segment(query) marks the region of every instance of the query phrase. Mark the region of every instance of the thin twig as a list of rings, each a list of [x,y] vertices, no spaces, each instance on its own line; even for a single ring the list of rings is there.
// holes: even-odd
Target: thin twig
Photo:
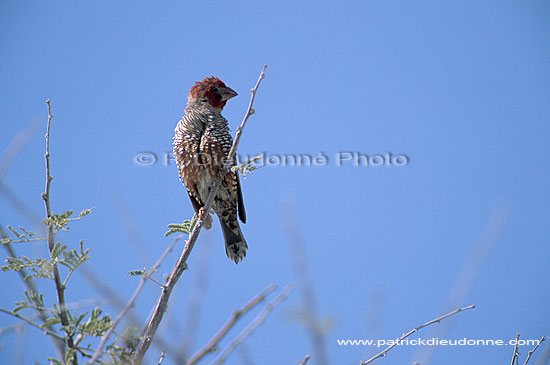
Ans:
[[[105,297],[109,299],[109,305],[121,311],[126,307],[127,299],[123,299],[118,292],[111,288],[108,284],[104,282],[92,271],[83,265],[80,269],[83,276],[88,282],[92,286]],[[154,343],[160,351],[167,350],[172,353],[175,359],[179,363],[184,363],[185,361],[182,350],[169,345],[165,339],[157,335],[155,339]],[[142,322],[136,314],[135,312],[135,308],[130,308],[125,317],[130,324],[134,326],[139,327]],[[70,305],[67,305],[68,309],[72,309]],[[116,335],[118,333],[112,332]]]
[[[38,129],[41,124],[39,117],[17,134],[13,139],[0,158],[0,192],[4,193],[15,209],[19,211],[33,223],[33,227],[42,230],[43,226],[39,223],[41,219],[33,213],[31,209],[12,192],[2,181],[3,176],[13,162]],[[18,271],[18,272],[27,289],[33,296],[37,296],[37,290],[33,280],[24,269]],[[11,244],[12,243],[39,241],[45,240],[48,238],[35,238],[24,241],[20,240],[14,240],[3,245],[11,257],[16,258],[17,256]],[[62,358],[65,350],[65,342],[63,338],[58,338],[52,337],[55,347]],[[47,315],[43,310],[37,309],[40,320],[44,323],[47,319]],[[3,239],[8,237],[0,225],[0,234]],[[45,327],[52,332],[57,332],[50,324]]]
[[[132,296],[126,305],[115,319],[112,324],[110,328],[102,337],[100,343],[97,348],[92,357],[87,364],[92,365],[98,359],[102,352],[102,350],[108,340],[110,336],[129,310],[133,307],[135,302],[137,298],[144,286],[147,279],[147,275],[143,275],[139,283]],[[152,275],[158,268],[180,239],[180,235],[173,240],[173,241],[166,249],[158,260],[150,270],[148,275]]]
[[[518,363],[519,358],[518,345],[519,340],[520,336],[520,333],[517,333],[516,340],[514,348],[513,355],[511,362],[511,365],[519,364]]]
[[[536,345],[531,351],[529,351],[525,361],[524,361],[523,365],[527,365],[527,364],[531,357],[534,352],[535,352],[542,342],[544,342],[546,338],[544,337],[546,336],[542,336],[541,338]]]
[[[231,316],[211,339],[198,351],[192,356],[188,362],[188,365],[194,365],[206,355],[214,350],[222,339],[237,322],[242,317],[258,304],[265,300],[266,296],[276,289],[276,285],[271,284],[242,307],[239,309],[234,311]]]
[[[25,322],[18,332],[18,336],[16,338],[16,343],[14,347],[15,354],[13,363],[19,365],[24,365],[24,359],[26,351],[25,352],[26,343],[28,338],[29,326]]]
[[[2,195],[9,205],[11,205],[12,209],[19,214],[24,217],[33,224],[33,228],[44,228],[41,224],[42,218],[35,214],[35,212],[7,185],[4,181],[0,180],[0,195]]]
[[[170,296],[173,289],[179,278],[187,268],[187,261],[200,232],[203,222],[200,216],[187,241],[183,251],[162,292],[147,327],[141,342],[135,356],[135,363],[140,364],[142,361],[149,347],[167,309]],[[215,197],[220,184],[227,170],[231,169],[231,163],[228,161],[233,161],[242,131],[248,119],[253,113],[253,103],[256,92],[261,81],[265,76],[265,71],[268,65],[264,65],[259,78],[255,86],[251,91],[252,95],[246,114],[239,128],[237,128],[237,133],[234,141],[226,160],[226,164],[217,177],[213,185],[203,208],[205,212],[209,212],[212,206],[214,197]]]
[[[294,284],[290,283],[270,302],[269,302],[255,318],[246,328],[238,334],[211,364],[216,365],[223,363],[239,344],[249,337],[258,326],[264,322],[264,321],[273,310],[287,298],[294,288]]]
[[[445,300],[442,310],[459,307],[464,305],[475,283],[489,256],[497,245],[502,234],[505,228],[509,213],[507,209],[501,207],[493,209],[465,259]],[[441,350],[441,346],[418,346],[413,357],[419,364],[430,364],[436,351]],[[428,338],[444,338],[448,333],[455,319],[450,319],[439,326],[433,327],[429,330]]]
[[[5,173],[12,164],[21,151],[28,143],[34,135],[40,128],[42,124],[41,118],[35,118],[29,125],[15,135],[10,143],[0,158],[0,180],[2,179]]]
[[[5,312],[3,313],[9,314],[19,319],[24,321],[29,324],[43,331],[44,331],[44,333],[57,339],[63,341],[65,340],[65,338],[54,332],[46,328],[35,322],[12,311],[7,310],[3,308],[0,308],[0,312]]]
[[[210,259],[211,245],[211,240],[207,239],[202,242],[199,253],[196,266],[198,269],[195,273],[195,279],[192,290],[189,296],[189,300],[186,311],[186,321],[183,330],[176,333],[185,333],[185,336],[182,342],[183,353],[189,353],[193,347],[200,321],[204,298],[208,287],[208,270]],[[168,321],[168,327],[172,322]]]
[[[12,206],[14,210],[18,212],[32,223],[34,228],[39,228],[43,229],[43,225],[40,223],[42,219],[34,213],[32,209],[11,190],[2,180],[5,173],[24,147],[30,140],[41,124],[41,119],[37,118],[37,120],[33,122],[23,130],[18,133],[13,139],[0,158],[0,192]]]
[[[19,332],[23,326],[28,326],[26,325],[28,324],[19,322],[15,324],[10,326],[4,327],[0,327],[0,337],[11,333],[14,332]]]
[[[50,152],[49,148],[50,142],[50,127],[53,117],[51,113],[51,100],[47,98],[46,102],[48,107],[47,131],[45,136],[46,142],[46,150],[45,154],[46,166],[46,177],[45,192],[41,194],[44,201],[47,217],[50,220],[52,216],[50,204],[50,188],[53,177],[51,176],[50,163]],[[62,283],[56,261],[54,262],[52,268],[57,295],[59,308],[59,316],[62,325],[68,327],[70,323],[68,317],[64,294],[65,288]],[[47,228],[48,238],[48,246],[50,254],[52,256],[55,244],[53,225],[50,223]],[[67,336],[66,340],[68,348],[76,351],[72,334]],[[75,352],[69,362],[74,365],[78,365],[78,360]]]
[[[15,136],[0,158],[0,194],[11,204],[13,209],[31,222],[34,229],[41,230],[45,227],[41,224],[42,218],[35,214],[32,209],[11,190],[3,180],[4,175],[21,151],[39,128],[41,124],[41,118],[37,118]]]
[[[250,116],[255,113],[255,108],[254,110],[253,105],[256,93],[261,81],[265,78],[265,72],[267,68],[267,65],[264,65],[255,86],[251,90],[251,98],[244,118],[240,126],[237,128],[234,142],[228,154],[227,162],[231,163],[234,159],[238,145],[247,121]],[[229,169],[232,165],[228,167]]]
[[[158,362],[158,365],[161,365],[165,357],[165,355],[166,351],[161,351],[161,355]]]
[[[30,276],[28,275],[26,270],[22,269],[17,271],[26,287],[32,296],[38,297],[38,293],[34,282]],[[52,337],[56,348],[62,357],[64,353],[64,340],[60,335],[60,338]],[[35,308],[42,323],[45,323],[48,318],[48,315],[44,309],[39,307]],[[11,244],[7,243],[2,246],[7,250],[9,255],[13,258],[17,257],[15,252]],[[0,235],[2,239],[6,238],[8,237],[5,231],[4,231],[0,225]],[[52,333],[56,332],[52,325],[46,325],[45,328]]]
[[[471,305],[466,307],[458,308],[444,315],[425,323],[415,328],[404,334],[396,341],[385,349],[364,362],[361,362],[361,365],[365,365],[371,363],[376,359],[381,357],[385,357],[390,350],[397,345],[403,340],[419,330],[432,324],[440,322],[442,320],[452,316],[460,312],[471,309],[475,308],[475,305]]]
[[[241,344],[238,349],[238,353],[240,357],[240,361],[241,365],[254,365],[254,362],[251,356],[250,351],[246,345],[247,344],[242,343]]]
[[[305,252],[305,245],[301,238],[295,216],[295,207],[289,203],[285,210],[285,220],[288,239],[292,254],[292,265],[302,299],[303,311],[303,320],[310,337],[314,350],[314,354],[317,364],[322,365],[328,364],[325,345],[325,337],[321,322],[318,316],[318,308],[316,294],[311,276],[309,272]]]
[[[110,194],[113,203],[117,213],[124,228],[129,241],[133,244],[134,248],[133,250],[139,257],[144,266],[149,262],[151,255],[149,247],[145,241],[139,227],[134,218],[134,213],[130,205],[122,196],[118,190],[113,190]]]
[[[145,277],[161,287],[164,287],[164,284],[159,281],[151,276],[150,274],[146,273],[145,272],[144,277]]]

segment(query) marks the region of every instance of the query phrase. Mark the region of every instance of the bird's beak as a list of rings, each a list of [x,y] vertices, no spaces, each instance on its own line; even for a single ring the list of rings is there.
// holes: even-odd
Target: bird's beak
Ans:
[[[222,101],[226,101],[238,95],[234,90],[228,87],[226,87],[221,90],[222,100]]]

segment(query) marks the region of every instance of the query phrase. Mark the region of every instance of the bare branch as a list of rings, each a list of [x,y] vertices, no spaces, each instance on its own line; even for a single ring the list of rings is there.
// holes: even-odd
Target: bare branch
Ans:
[[[542,342],[544,342],[546,338],[544,337],[546,336],[542,336],[541,338],[536,345],[532,350],[528,352],[528,355],[526,359],[523,364],[523,365],[527,365],[527,364],[531,357],[534,352],[535,352]]]
[[[213,362],[212,365],[217,365],[223,363],[239,344],[243,342],[246,338],[250,336],[255,329],[261,324],[262,324],[267,317],[277,306],[283,302],[294,289],[294,284],[290,283],[269,303],[261,311],[249,325],[236,337],[230,343]]]
[[[7,310],[3,308],[0,308],[0,312],[5,312],[3,313],[9,314],[35,327],[43,331],[47,335],[51,336],[59,340],[63,341],[66,339],[65,338],[54,332],[46,328],[35,322],[28,318],[22,316],[15,312]]]
[[[161,354],[160,359],[159,357],[158,365],[161,365],[165,357],[165,355],[166,351],[162,351]]]
[[[449,310],[449,308],[456,308],[464,305],[475,283],[489,256],[496,246],[506,226],[509,214],[508,209],[498,207],[493,209],[465,259],[445,300],[442,310]],[[418,346],[414,355],[414,360],[421,364],[427,364],[432,363],[433,355],[441,348],[438,346]],[[445,338],[453,323],[454,319],[451,319],[441,324],[441,326],[433,327],[429,330],[428,338]]]
[[[212,247],[211,240],[204,240],[201,244],[196,266],[198,269],[195,273],[195,279],[192,290],[189,296],[189,300],[187,305],[185,322],[183,331],[178,329],[176,333],[184,333],[185,336],[182,342],[183,353],[190,353],[193,347],[196,336],[199,326],[201,316],[201,312],[203,305],[204,297],[208,287],[208,269],[210,261],[211,245]],[[167,325],[170,325],[170,321],[168,321]]]
[[[267,65],[264,65],[255,86],[251,90],[251,98],[244,118],[240,126],[237,128],[235,137],[234,142],[228,154],[227,162],[233,162],[239,142],[248,119],[251,115],[255,113],[255,108],[254,110],[253,105],[256,93],[261,81],[265,78],[265,72],[267,68]],[[228,169],[232,166],[227,166]]]
[[[2,181],[3,176],[20,152],[39,128],[40,124],[40,120],[35,120],[28,126],[17,134],[13,139],[0,158],[0,193],[3,193],[7,199],[12,205],[16,211],[18,211],[28,218],[36,229],[44,230],[40,222],[40,218],[33,213],[31,209],[12,192]],[[28,275],[24,269],[17,271],[24,283],[26,288],[32,295],[37,296],[37,290],[33,279]],[[48,238],[34,238],[26,240],[13,240],[3,245],[11,257],[16,258],[17,256],[11,244],[16,243],[46,240]],[[62,358],[65,350],[65,341],[63,337],[57,338],[52,335],[52,339],[57,350]],[[42,323],[46,321],[47,315],[43,309],[36,308],[39,317]],[[2,239],[9,238],[0,225],[0,235]],[[57,332],[52,326],[48,325],[46,329],[53,333]]]
[[[97,348],[92,357],[87,364],[92,365],[98,359],[102,352],[102,350],[108,340],[110,336],[129,310],[133,307],[135,302],[137,298],[144,286],[148,278],[148,275],[143,275],[139,283],[132,296],[126,305],[113,322],[110,328],[102,337],[100,343]],[[173,241],[166,249],[161,256],[149,271],[149,275],[152,275],[158,268],[177,243],[181,237],[177,236]]]
[[[41,125],[41,118],[36,118],[25,128],[17,133],[12,140],[0,158],[0,181],[5,173],[22,150],[28,143],[34,135],[39,129]]]
[[[423,324],[415,328],[404,334],[396,341],[385,349],[364,362],[361,362],[361,365],[366,365],[381,357],[385,357],[389,351],[403,340],[421,329],[435,323],[438,323],[444,319],[445,319],[463,311],[475,308],[475,305],[471,305],[469,306],[455,309],[455,310],[437,318]]]
[[[197,239],[203,224],[203,220],[199,218],[187,241],[183,251],[162,292],[156,307],[149,322],[144,335],[135,356],[135,363],[141,363],[149,347],[167,309],[170,296],[173,289],[179,278],[187,268],[187,261]],[[231,167],[230,161],[234,160],[235,155],[242,131],[248,119],[253,113],[253,103],[257,89],[261,81],[265,76],[265,69],[268,67],[265,64],[259,78],[255,86],[251,91],[252,95],[248,108],[242,123],[237,129],[237,133],[234,141],[226,160],[226,164],[217,177],[211,189],[208,197],[203,208],[205,212],[209,212],[212,206],[214,197],[215,197],[220,184],[225,174]]]
[[[295,207],[289,202],[285,209],[285,223],[290,247],[292,254],[292,263],[294,274],[296,278],[301,296],[303,308],[303,318],[306,328],[309,333],[314,351],[316,363],[322,365],[328,364],[325,345],[325,337],[321,322],[318,315],[318,308],[316,294],[311,276],[309,272],[305,252],[305,245],[301,238],[295,216]]]
[[[276,285],[271,284],[242,307],[239,309],[233,312],[231,316],[211,339],[196,353],[192,356],[188,362],[188,365],[194,365],[206,355],[214,350],[218,344],[229,331],[237,322],[242,317],[258,304],[265,300],[266,296],[276,289]]]
[[[34,213],[32,209],[11,190],[2,180],[5,173],[23,148],[30,140],[41,124],[40,120],[32,122],[28,127],[18,133],[13,139],[0,158],[0,192],[12,207],[16,211],[26,218],[32,223],[34,228],[44,229],[41,223],[41,218]]]
[[[109,298],[109,305],[121,311],[126,307],[128,300],[121,297],[119,293],[102,280],[91,270],[84,266],[80,267],[80,273],[89,284],[104,297]],[[156,335],[154,343],[160,352],[166,350],[166,351],[172,353],[175,359],[179,363],[184,363],[185,361],[182,350],[169,345],[165,339],[158,335]],[[133,326],[139,327],[142,322],[143,322],[135,312],[135,307],[131,307],[127,312],[124,318]],[[70,305],[67,305],[68,309],[72,309]],[[116,334],[118,333],[114,332],[112,333]],[[93,356],[87,356],[91,358]]]
[[[46,142],[46,150],[45,154],[46,166],[46,177],[45,192],[41,194],[44,201],[47,217],[49,220],[52,216],[50,205],[50,188],[53,177],[51,176],[50,163],[50,152],[49,148],[50,142],[50,127],[53,117],[51,113],[51,100],[47,98],[46,102],[48,107],[47,131],[45,136]],[[64,294],[65,288],[61,280],[57,265],[54,261],[52,268],[59,306],[59,317],[63,326],[69,326],[67,311]],[[48,240],[48,248],[52,256],[55,244],[53,225],[49,224],[47,228]],[[66,339],[68,348],[76,351],[77,349],[74,344],[73,336],[68,335]],[[71,359],[69,360],[71,364],[78,364],[78,360],[75,352]]]
[[[518,364],[519,356],[518,348],[518,344],[520,336],[520,333],[517,333],[515,347],[514,345],[513,356],[511,361],[511,365],[515,365]]]

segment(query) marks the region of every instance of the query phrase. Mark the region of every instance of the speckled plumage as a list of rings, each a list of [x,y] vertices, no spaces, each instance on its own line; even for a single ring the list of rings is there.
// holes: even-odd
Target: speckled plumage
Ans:
[[[178,165],[180,176],[187,189],[191,202],[196,213],[200,214],[216,176],[222,168],[225,159],[233,143],[227,120],[220,114],[228,99],[238,95],[220,80],[214,77],[209,77],[197,83],[190,91],[188,97],[188,102],[184,115],[176,126],[173,147],[174,155]],[[225,242],[227,256],[238,264],[246,255],[247,245],[237,220],[237,212],[241,222],[246,223],[246,217],[239,178],[236,173],[229,171],[224,177],[213,202],[213,209],[220,221]],[[204,227],[211,228],[211,218],[205,213]]]

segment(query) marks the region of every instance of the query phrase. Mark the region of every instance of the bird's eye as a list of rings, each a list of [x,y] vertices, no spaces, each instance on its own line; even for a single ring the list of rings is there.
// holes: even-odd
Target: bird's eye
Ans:
[[[217,93],[219,92],[217,91],[219,91],[217,87],[213,87],[215,88],[212,88],[212,92]]]

